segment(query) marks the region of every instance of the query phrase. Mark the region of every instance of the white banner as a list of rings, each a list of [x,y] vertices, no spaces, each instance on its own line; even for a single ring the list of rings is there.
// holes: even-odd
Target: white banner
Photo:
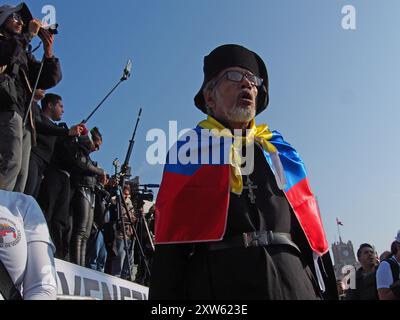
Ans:
[[[59,260],[56,260],[57,279],[58,289],[58,295],[66,296],[85,297],[89,297],[101,300],[147,300],[149,288],[127,281],[102,273],[98,272]]]

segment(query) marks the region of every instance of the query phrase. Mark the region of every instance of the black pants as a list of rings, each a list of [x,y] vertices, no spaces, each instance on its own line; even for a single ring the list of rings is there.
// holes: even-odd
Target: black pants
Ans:
[[[0,153],[2,160],[0,167],[0,189],[3,190],[23,193],[25,189],[26,180],[28,175],[29,159],[31,151],[31,133],[30,129],[23,126],[23,121],[22,116],[15,112],[0,111]]]
[[[95,194],[91,188],[84,187],[80,187],[75,190],[72,202],[73,218],[73,224],[71,240],[70,262],[71,262],[84,267],[86,266],[86,249],[88,240],[90,236],[94,218],[94,214]]]
[[[39,194],[41,183],[42,183],[43,175],[46,169],[47,165],[44,160],[39,157],[35,153],[31,152],[29,164],[29,169],[27,181],[24,193],[27,195],[33,196],[36,200]]]
[[[70,220],[70,178],[66,173],[50,166],[45,173],[45,177],[42,182],[39,194],[38,201],[43,211],[48,224],[51,237],[56,247],[56,258],[63,259],[67,256],[69,247],[69,237],[68,235],[71,227]]]

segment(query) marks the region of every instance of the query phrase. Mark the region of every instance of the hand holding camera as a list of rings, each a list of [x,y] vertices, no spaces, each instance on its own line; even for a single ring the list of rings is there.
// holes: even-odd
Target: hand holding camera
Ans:
[[[41,28],[38,35],[42,41],[43,42],[45,54],[46,58],[50,58],[53,57],[53,50],[54,36],[49,30],[42,28]]]
[[[29,23],[29,26],[28,31],[31,38],[33,38],[38,35],[39,32],[42,27],[42,22],[40,20],[36,19],[32,19]]]
[[[39,37],[43,43],[46,58],[50,58],[53,57],[53,50],[54,36],[57,32],[57,24],[53,30],[52,27],[47,27],[45,28],[42,23],[39,19],[34,18],[29,22],[29,26],[28,30],[30,38],[32,39],[37,36],[39,36]]]

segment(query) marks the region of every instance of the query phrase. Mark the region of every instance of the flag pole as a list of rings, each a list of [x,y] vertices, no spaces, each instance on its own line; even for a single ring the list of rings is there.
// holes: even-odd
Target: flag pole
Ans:
[[[337,217],[336,219],[338,231],[340,244],[341,243],[342,243],[341,233],[340,232],[340,227],[339,220]]]

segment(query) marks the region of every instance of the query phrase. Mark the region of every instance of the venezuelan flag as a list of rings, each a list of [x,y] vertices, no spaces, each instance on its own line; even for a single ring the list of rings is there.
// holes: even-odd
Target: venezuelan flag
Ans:
[[[222,240],[225,235],[231,187],[230,182],[231,167],[228,160],[229,147],[229,141],[223,138],[216,139],[204,135],[205,130],[198,127],[192,132],[190,141],[178,141],[169,153],[158,198],[156,204],[156,243],[161,244],[209,242]],[[264,151],[265,158],[275,175],[278,184],[284,192],[309,242],[311,249],[320,256],[328,252],[329,248],[322,223],[317,202],[311,191],[304,164],[296,150],[287,143],[279,133],[275,131],[270,141],[277,149],[277,153],[270,153]],[[186,155],[185,159],[191,159],[191,161],[182,160],[182,155]]]

